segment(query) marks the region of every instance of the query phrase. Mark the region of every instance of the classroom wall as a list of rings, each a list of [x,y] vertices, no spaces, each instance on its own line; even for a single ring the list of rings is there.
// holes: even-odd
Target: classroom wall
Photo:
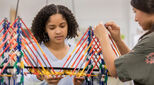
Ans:
[[[129,15],[130,10],[130,6],[129,4],[130,0],[19,0],[19,5],[18,14],[25,22],[26,24],[30,29],[32,21],[37,12],[44,6],[47,4],[53,3],[57,4],[61,4],[65,5],[72,10],[76,17],[78,22],[79,22],[80,30],[84,30],[88,28],[89,26],[93,26],[98,24],[101,20],[104,23],[108,21],[114,21],[121,27],[121,31],[125,36],[125,37],[124,41],[129,45],[131,44],[129,36],[130,32],[129,27],[129,19],[130,13]],[[1,20],[5,17],[9,17],[10,20],[10,12],[11,8],[16,9],[17,0],[0,0],[0,20]]]

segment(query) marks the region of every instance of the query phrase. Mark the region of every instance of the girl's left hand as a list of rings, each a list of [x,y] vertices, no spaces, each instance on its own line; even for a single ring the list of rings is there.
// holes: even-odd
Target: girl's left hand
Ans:
[[[82,85],[83,81],[84,81],[84,78],[82,77],[75,77],[74,80],[74,85]]]

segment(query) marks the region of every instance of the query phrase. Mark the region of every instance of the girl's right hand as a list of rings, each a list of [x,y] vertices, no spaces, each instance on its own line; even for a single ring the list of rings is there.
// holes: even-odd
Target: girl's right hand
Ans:
[[[107,28],[111,35],[114,41],[117,42],[121,40],[120,33],[120,27],[117,25],[112,21],[108,22],[105,24],[106,29]]]
[[[36,75],[37,79],[40,79],[38,80],[43,81],[44,79],[44,74],[43,76],[41,75]]]
[[[49,85],[57,85],[60,80],[61,79],[64,77],[55,77],[53,78],[50,74],[49,76],[45,76],[45,79],[48,84]]]

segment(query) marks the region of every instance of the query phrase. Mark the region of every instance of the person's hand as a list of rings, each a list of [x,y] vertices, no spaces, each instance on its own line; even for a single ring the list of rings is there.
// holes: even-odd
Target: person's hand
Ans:
[[[45,79],[48,84],[49,85],[57,85],[61,78],[64,78],[62,77],[54,77],[54,79],[51,75],[47,76],[46,74]]]
[[[44,79],[44,75],[36,75],[37,79],[39,79],[41,81],[45,80]]]
[[[74,77],[74,85],[81,85],[83,83],[84,79],[83,77]]]
[[[94,31],[94,35],[101,41],[106,40],[108,38],[108,34],[107,30],[103,24],[101,23],[95,27]]]
[[[111,35],[114,41],[117,42],[121,40],[120,33],[120,27],[117,25],[112,21],[111,22],[107,22],[105,25],[105,28],[106,26]]]

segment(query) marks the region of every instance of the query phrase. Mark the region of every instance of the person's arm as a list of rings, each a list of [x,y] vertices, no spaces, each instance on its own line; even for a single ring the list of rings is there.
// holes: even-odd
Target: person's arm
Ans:
[[[120,27],[115,24],[114,22],[110,21],[111,22],[107,22],[105,25],[105,26],[108,30],[110,32],[111,36],[115,42],[121,54],[122,55],[128,53],[130,50],[127,46],[123,41],[121,38],[120,33]]]
[[[100,24],[97,26],[96,27],[94,31],[95,36],[99,39],[102,49],[102,51],[105,63],[106,63],[107,68],[112,76],[116,77],[117,75],[117,74],[114,62],[117,57],[114,52],[110,44],[108,35],[107,30],[102,24]]]
[[[117,75],[115,66],[114,62],[117,57],[114,52],[109,42],[109,39],[105,40],[100,40],[101,45],[102,49],[102,53],[103,53],[104,60],[109,71],[112,76],[116,77]]]
[[[127,53],[131,51],[130,50],[124,42],[123,40],[120,40],[115,42],[122,56],[123,55]]]

